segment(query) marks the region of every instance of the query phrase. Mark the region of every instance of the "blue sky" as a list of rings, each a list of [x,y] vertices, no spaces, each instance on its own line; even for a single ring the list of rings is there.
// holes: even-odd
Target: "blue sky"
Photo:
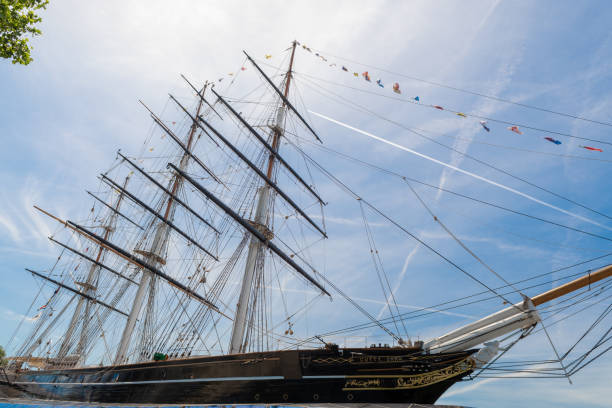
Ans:
[[[361,73],[366,70],[387,84],[384,91],[332,68],[302,50],[297,53],[295,85],[308,108],[505,185],[604,225],[593,225],[382,144],[304,112],[328,147],[423,181],[604,236],[612,236],[610,220],[485,167],[382,120],[361,114],[316,92],[318,85],[406,126],[428,130],[427,135],[536,184],[607,214],[612,214],[612,194],[608,177],[611,163],[550,155],[557,154],[612,160],[608,146],[591,143],[605,152],[590,152],[577,147],[584,142],[554,135],[564,143],[558,147],[542,139],[548,134],[525,130],[522,136],[510,132],[501,124],[491,123],[491,133],[484,133],[477,120],[378,97],[346,86],[390,96],[389,83],[399,80],[405,97],[419,95],[423,102],[598,140],[612,141],[609,127],[530,110],[416,82],[330,56],[335,55],[388,70],[593,119],[612,122],[612,34],[609,29],[612,7],[606,1],[582,3],[568,1],[358,2],[303,2],[288,7],[285,2],[160,2],[101,2],[55,1],[43,14],[43,36],[34,40],[33,63],[26,67],[0,62],[0,185],[0,260],[3,282],[0,288],[0,344],[6,344],[39,285],[22,268],[47,269],[58,253],[45,239],[58,227],[32,210],[35,203],[63,217],[83,216],[90,204],[84,190],[97,184],[96,175],[111,166],[117,149],[136,154],[151,131],[151,122],[137,101],[141,99],[158,112],[177,115],[167,108],[167,92],[189,100],[191,95],[178,74],[197,80],[215,79],[243,65],[243,48],[259,59],[272,53],[270,64],[281,64],[283,52],[294,38],[322,52],[327,58]],[[508,280],[518,280],[604,254],[612,249],[609,242],[512,215],[419,186],[414,188],[458,237]],[[454,385],[440,402],[475,406],[606,406],[612,395],[609,385],[612,362],[607,355],[573,378],[574,386],[564,380],[490,379]],[[480,287],[455,271],[374,214],[367,215],[403,312],[480,291]],[[500,282],[462,251],[427,214],[404,183],[304,144],[305,149],[367,199],[487,283],[500,286]],[[320,189],[330,203],[325,214],[331,238],[327,244],[325,272],[375,315],[382,314],[382,295],[370,290],[377,282],[372,273],[358,204],[320,177]],[[504,307],[497,300],[410,322],[410,334],[425,340]],[[591,312],[555,325],[549,332],[558,348],[565,351],[601,310],[601,304]],[[541,332],[524,340],[509,353],[508,360],[553,358],[553,352]],[[354,312],[338,300],[321,330],[343,325]],[[308,331],[314,335],[320,314],[307,318]],[[541,154],[491,147],[483,142],[545,153]],[[245,84],[254,84],[257,78],[251,69],[244,73]]]

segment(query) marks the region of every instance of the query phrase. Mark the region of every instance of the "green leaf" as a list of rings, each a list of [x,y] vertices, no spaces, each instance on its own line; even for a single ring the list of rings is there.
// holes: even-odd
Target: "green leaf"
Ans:
[[[29,38],[26,36],[35,36],[43,33],[34,25],[43,20],[36,14],[36,10],[45,9],[49,0],[0,0],[0,57],[11,60],[13,64],[17,64],[28,65],[32,60],[30,53],[32,48],[28,45]]]

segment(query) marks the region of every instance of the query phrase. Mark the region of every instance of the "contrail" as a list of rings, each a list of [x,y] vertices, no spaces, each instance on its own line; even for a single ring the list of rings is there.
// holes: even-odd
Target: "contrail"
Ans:
[[[317,116],[326,120],[357,132],[374,139],[423,158],[459,172],[498,187],[550,208],[570,216],[603,228],[612,232],[612,228],[582,216],[563,209],[522,192],[471,172],[462,169],[413,150],[409,148],[390,141],[365,131],[328,117],[313,111],[309,110],[309,112]]]
[[[397,279],[397,281],[392,291],[388,296],[386,300],[386,305],[381,308],[376,318],[379,320],[381,319],[387,307],[386,306],[393,300],[392,298],[396,293],[400,286],[404,278],[407,271],[409,265],[413,257],[420,248],[420,244],[417,242],[413,248],[406,257],[404,264],[400,273]]]

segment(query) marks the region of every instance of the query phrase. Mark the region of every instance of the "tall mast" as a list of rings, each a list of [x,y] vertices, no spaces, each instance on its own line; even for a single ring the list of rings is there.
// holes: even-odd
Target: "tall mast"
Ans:
[[[127,361],[128,358],[127,353],[131,340],[135,326],[138,320],[147,293],[148,291],[148,302],[152,303],[155,290],[155,282],[153,274],[146,269],[142,269],[142,275],[121,339],[115,360],[115,364],[121,364]],[[163,263],[162,253],[167,243],[169,232],[169,228],[166,223],[160,222],[157,227],[154,238],[149,251],[142,251],[141,253],[149,264],[156,268]],[[173,198],[183,182],[181,174],[175,174],[171,189],[172,195],[169,196],[164,215],[164,219],[167,220],[173,216],[173,209],[175,205],[175,201]],[[190,129],[186,149],[180,161],[179,166],[183,171],[186,167],[190,156],[190,152],[197,129],[197,125],[195,120]],[[196,117],[199,115],[202,107],[202,99],[200,99],[197,108]],[[146,323],[151,317],[148,312],[144,320]],[[204,85],[203,92],[205,92],[208,82]]]
[[[64,335],[64,339],[58,353],[58,358],[65,358],[70,349],[73,335],[80,318],[82,323],[81,334],[76,353],[79,357],[79,363],[84,360],[83,354],[85,346],[87,329],[90,316],[90,312],[91,302],[83,297],[79,297],[78,302],[76,306],[68,328]],[[97,256],[95,260],[92,264],[85,282],[78,283],[86,295],[93,296],[96,289],[94,285],[96,273],[99,269],[99,264],[104,252],[104,247],[99,245]],[[115,211],[111,216],[107,225],[105,225],[104,239],[108,239],[112,232],[113,219],[115,218],[123,197],[121,192],[114,207],[109,207]],[[84,302],[88,302],[85,305],[85,311],[83,317],[81,314]],[[127,176],[124,183],[124,188],[129,180],[129,176]]]
[[[229,354],[235,354],[244,352],[245,341],[244,337],[247,324],[247,315],[254,276],[258,266],[263,268],[264,260],[264,246],[256,237],[252,236],[249,245],[245,269],[230,341]],[[264,234],[269,231],[268,211],[270,203],[270,187],[265,183],[258,191],[258,198],[254,222],[255,227]],[[271,180],[277,156],[272,152],[278,152],[280,140],[284,132],[283,126],[287,107],[284,101],[278,109],[275,126],[272,131],[272,151],[269,156],[266,175]],[[284,94],[285,100],[288,96],[292,75],[292,70],[297,42],[293,40],[289,66],[286,75]]]

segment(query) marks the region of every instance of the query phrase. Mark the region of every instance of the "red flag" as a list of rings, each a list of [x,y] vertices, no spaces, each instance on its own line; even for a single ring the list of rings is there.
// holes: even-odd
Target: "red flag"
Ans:
[[[509,130],[521,135],[523,134],[522,131],[519,130],[518,126],[512,126],[507,128],[509,129]]]
[[[433,105],[433,107],[440,110],[444,110],[444,108],[440,106],[436,105]]]
[[[597,148],[586,146],[578,146],[584,148],[588,150],[594,151],[603,152],[603,150],[599,148]]]

